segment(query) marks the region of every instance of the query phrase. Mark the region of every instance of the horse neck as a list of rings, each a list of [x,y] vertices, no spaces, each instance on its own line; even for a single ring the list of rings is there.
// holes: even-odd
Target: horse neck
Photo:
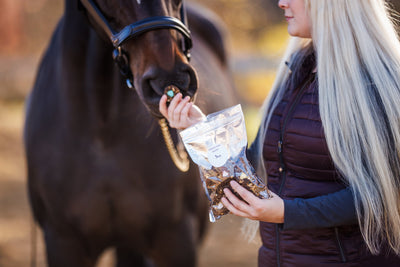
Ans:
[[[112,58],[113,45],[102,37],[89,25],[89,22],[82,11],[77,9],[77,0],[66,0],[64,16],[61,23],[61,42],[62,68],[66,68],[62,75],[69,75],[63,79],[71,86],[64,86],[64,95],[71,99],[70,102],[74,110],[79,110],[87,112],[90,120],[98,120],[105,121],[122,107],[121,102],[126,101],[126,94],[132,93],[126,87]]]
[[[65,55],[63,59],[68,61],[68,59],[75,60],[81,60],[82,63],[89,59],[98,61],[105,64],[101,68],[108,68],[111,73],[115,68],[112,57],[113,46],[109,40],[105,36],[100,37],[100,34],[95,31],[90,24],[89,20],[86,16],[84,10],[78,10],[77,0],[66,0],[65,5],[65,11],[61,23],[61,37],[63,41],[62,46],[62,53]]]

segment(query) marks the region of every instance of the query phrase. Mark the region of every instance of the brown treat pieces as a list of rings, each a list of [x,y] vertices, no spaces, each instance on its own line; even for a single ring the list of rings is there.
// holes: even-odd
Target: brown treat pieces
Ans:
[[[214,166],[213,168],[209,169],[210,170],[203,168],[202,167],[202,172],[205,178],[208,179],[211,177],[223,178],[222,177],[222,172],[217,170]]]
[[[260,194],[261,192],[266,190],[266,187],[264,186],[260,186],[260,185],[253,182],[246,176],[246,178],[242,178],[242,176],[236,181],[248,190],[252,192],[258,197],[262,196]]]
[[[215,216],[217,217],[225,215],[229,213],[229,210],[225,207],[223,206],[222,208],[218,208],[218,209],[213,206],[212,209],[212,211],[214,215]]]
[[[249,191],[255,195],[260,198],[269,198],[269,192],[265,185],[260,182],[256,176],[251,173],[246,173],[247,170],[243,170],[239,167],[235,165],[235,168],[217,167],[219,168],[214,167],[210,169],[201,168],[202,177],[205,181],[205,185],[211,202],[211,209],[214,216],[219,217],[229,213],[229,210],[221,204],[221,200],[224,195],[223,189],[227,188],[230,189],[233,194],[241,200],[244,201],[240,195],[234,191],[230,185],[230,181],[234,180]]]
[[[216,177],[210,177],[206,179],[206,186],[209,196],[211,197],[214,193],[218,185],[220,184],[221,180]]]
[[[219,203],[224,195],[223,189],[227,188],[237,197],[241,200],[244,201],[240,196],[240,195],[235,192],[232,188],[230,184],[230,181],[234,180],[237,181],[237,180],[231,177],[226,179],[218,185],[215,191],[215,194],[214,203]]]
[[[266,190],[266,188],[255,185],[247,176],[242,176],[239,178],[235,177],[231,177],[227,178],[223,181],[217,185],[216,190],[214,183],[212,188],[208,188],[209,194],[212,200],[213,205],[212,207],[214,215],[223,215],[229,212],[221,203],[221,199],[224,195],[223,189],[227,188],[237,197],[241,200],[244,201],[240,195],[234,191],[230,185],[230,181],[234,180],[242,186],[248,190],[256,195],[256,196],[261,198],[261,192]]]
[[[173,85],[170,85],[165,88],[164,93],[167,97],[167,102],[170,102],[176,94],[178,94],[180,91],[177,87]]]

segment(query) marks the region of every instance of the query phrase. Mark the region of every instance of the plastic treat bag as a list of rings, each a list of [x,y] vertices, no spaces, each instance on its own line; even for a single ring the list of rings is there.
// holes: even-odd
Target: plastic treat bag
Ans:
[[[256,175],[254,170],[246,158],[247,137],[243,113],[240,104],[209,115],[204,120],[182,131],[180,134],[185,147],[193,161],[199,166],[201,177],[206,194],[210,202],[210,221],[214,222],[222,216],[230,212],[225,208],[221,202],[221,198],[224,196],[223,189],[228,187],[238,198],[242,198],[231,189],[229,182],[233,179],[257,196],[261,198],[269,198],[270,194],[265,184]]]

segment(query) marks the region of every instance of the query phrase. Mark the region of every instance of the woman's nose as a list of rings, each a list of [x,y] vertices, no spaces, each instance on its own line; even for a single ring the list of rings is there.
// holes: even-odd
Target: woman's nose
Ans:
[[[279,0],[278,5],[281,9],[285,9],[288,8],[288,1],[286,0]]]

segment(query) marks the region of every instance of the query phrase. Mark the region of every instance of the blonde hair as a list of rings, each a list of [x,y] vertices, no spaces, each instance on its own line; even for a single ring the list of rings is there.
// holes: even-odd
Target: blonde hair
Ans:
[[[400,198],[399,194],[400,164],[400,43],[384,0],[304,0],[312,22],[312,40],[292,38],[277,74],[276,80],[271,91],[262,108],[264,116],[260,131],[258,161],[258,173],[265,176],[265,169],[261,150],[271,115],[273,109],[281,99],[284,88],[281,86],[288,77],[289,71],[284,62],[289,60],[289,57],[305,47],[313,46],[316,55],[320,110],[321,118],[329,150],[336,167],[354,193],[356,209],[361,231],[369,250],[374,254],[379,253],[382,242],[387,242],[396,254],[400,254]]]

